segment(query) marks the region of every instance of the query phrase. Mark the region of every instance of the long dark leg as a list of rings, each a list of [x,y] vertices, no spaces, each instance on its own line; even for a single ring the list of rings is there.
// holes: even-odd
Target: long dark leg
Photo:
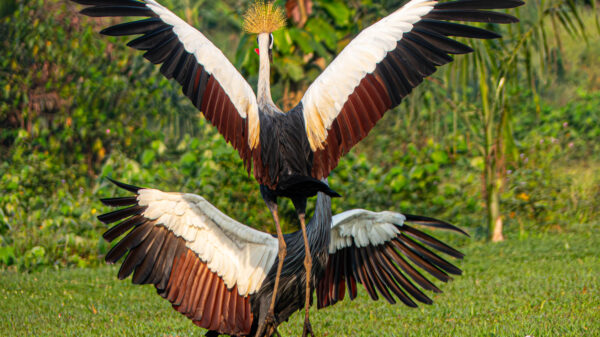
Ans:
[[[274,312],[281,273],[286,253],[286,244],[284,240],[282,231],[280,226],[277,209],[277,204],[271,205],[268,202],[268,206],[273,216],[276,226],[279,245],[278,256],[278,263],[276,276],[273,291],[271,302],[265,321],[260,322],[256,336],[263,336],[264,332],[268,332],[267,337],[274,333],[277,333],[275,327],[276,322]]]
[[[276,223],[276,227],[279,244],[278,257],[278,263],[276,276],[273,291],[271,302],[267,316],[267,320],[269,325],[275,329],[275,317],[274,312],[281,273],[283,265],[287,250],[286,249],[286,244],[284,240],[282,231],[280,225],[277,210],[277,206],[275,203],[275,209],[272,213]],[[269,336],[274,332],[269,328],[268,328]]]
[[[271,212],[276,225],[276,227],[279,245],[277,270],[271,302],[267,315],[264,321],[260,323],[255,336],[262,336],[266,331],[268,336],[274,333],[279,334],[276,329],[276,322],[274,312],[279,283],[283,264],[286,254],[286,244],[284,240],[278,216],[276,198],[263,191],[263,186],[261,186],[261,193],[268,207]]]
[[[310,286],[311,275],[312,265],[312,258],[310,252],[305,222],[305,214],[302,212],[299,216],[301,224],[303,235],[305,250],[305,255],[304,264],[306,272],[306,285],[305,308],[305,319],[303,331],[303,337],[305,337],[309,334],[314,337],[314,335],[309,319],[309,312],[311,295]]]
[[[314,333],[313,333],[309,318],[309,313],[311,294],[310,282],[311,278],[312,262],[312,257],[310,251],[305,221],[306,199],[302,198],[303,199],[292,199],[298,215],[300,222],[302,230],[305,252],[304,266],[306,273],[306,282],[305,305],[305,318],[303,330],[303,337],[310,335],[314,337]]]

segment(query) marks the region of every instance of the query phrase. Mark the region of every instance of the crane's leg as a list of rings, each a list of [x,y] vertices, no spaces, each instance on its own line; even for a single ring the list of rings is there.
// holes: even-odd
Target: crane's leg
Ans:
[[[305,305],[305,318],[303,330],[303,337],[310,335],[314,337],[314,334],[309,319],[309,312],[311,296],[310,286],[312,265],[312,261],[306,227],[305,218],[307,199],[303,197],[299,197],[291,199],[296,209],[300,221],[303,237],[305,252],[304,266],[306,273],[306,282]]]
[[[305,250],[305,254],[304,265],[306,272],[306,285],[305,308],[305,318],[302,337],[307,337],[309,333],[313,337],[314,335],[309,319],[309,312],[311,296],[311,291],[310,285],[312,265],[312,257],[310,251],[307,234],[305,222],[305,212],[303,211],[299,216],[302,229]]]
[[[266,336],[270,336],[274,333],[279,334],[276,329],[276,322],[274,312],[281,272],[286,253],[286,244],[284,240],[282,231],[280,226],[277,209],[277,203],[275,202],[265,200],[265,201],[273,216],[276,226],[279,245],[278,256],[278,264],[271,302],[265,321],[259,323],[259,326],[257,330],[256,336],[263,336],[264,333],[267,332]]]

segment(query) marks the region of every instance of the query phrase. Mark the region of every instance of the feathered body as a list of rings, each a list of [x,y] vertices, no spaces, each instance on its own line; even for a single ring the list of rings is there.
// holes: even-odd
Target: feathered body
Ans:
[[[258,182],[274,190],[283,190],[287,189],[293,180],[293,177],[311,177],[312,163],[312,159],[313,155],[306,135],[303,131],[304,125],[300,107],[285,114],[271,105],[267,105],[264,109],[259,109],[260,116],[261,130],[260,142],[261,146],[261,160],[265,165],[266,169],[265,176],[268,176],[268,180]]]
[[[304,308],[306,277],[304,265],[305,250],[301,231],[283,235],[287,246],[287,252],[281,273],[281,277],[275,307],[277,325],[287,320],[293,313]],[[324,274],[324,269],[327,264],[330,239],[331,217],[331,199],[321,192],[317,197],[315,213],[307,225],[307,231],[310,247],[310,251],[313,263],[311,271],[311,293],[318,281]],[[277,268],[276,260],[259,291],[251,297],[252,312],[256,318],[253,323],[250,336],[254,335],[259,322],[265,319],[270,305]]]

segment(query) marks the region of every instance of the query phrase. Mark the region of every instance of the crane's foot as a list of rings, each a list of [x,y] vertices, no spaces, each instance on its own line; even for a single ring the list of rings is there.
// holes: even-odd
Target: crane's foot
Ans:
[[[259,328],[256,335],[258,337],[267,336],[271,336],[275,335],[281,337],[281,336],[277,330],[277,323],[275,317],[273,313],[267,313],[267,314],[264,321]],[[264,331],[264,336],[263,334]]]
[[[302,337],[306,337],[308,336],[315,337],[313,330],[308,317],[305,317],[305,318]]]
[[[256,333],[255,337],[271,336],[275,334],[280,337],[280,335],[277,330],[277,324],[276,319],[274,314],[270,309],[269,311],[265,317],[265,319],[260,323]]]
[[[280,333],[278,332],[275,320],[273,317],[272,322],[267,323],[267,327],[266,332],[267,330],[266,336],[270,336],[269,337],[276,335],[275,336],[281,337]]]

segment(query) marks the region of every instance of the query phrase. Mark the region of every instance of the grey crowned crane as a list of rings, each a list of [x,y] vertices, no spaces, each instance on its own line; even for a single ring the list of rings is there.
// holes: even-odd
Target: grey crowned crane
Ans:
[[[128,232],[106,255],[106,262],[115,263],[127,254],[117,275],[121,280],[132,274],[132,282],[136,284],[153,284],[159,295],[171,302],[174,309],[185,315],[197,325],[209,330],[207,336],[229,335],[236,336],[271,336],[281,322],[287,321],[290,315],[304,307],[307,274],[314,286],[309,289],[309,294],[316,290],[318,308],[330,306],[344,299],[346,292],[352,300],[357,296],[357,284],[362,284],[371,298],[376,301],[380,295],[393,305],[398,300],[411,307],[416,307],[418,302],[432,304],[431,300],[420,288],[438,293],[442,291],[422,274],[427,273],[444,282],[452,278],[449,274],[460,274],[461,270],[440,256],[439,251],[460,260],[463,254],[429,235],[407,224],[409,222],[466,234],[461,230],[447,223],[429,218],[389,212],[376,213],[364,210],[351,210],[331,217],[331,198],[323,193],[318,193],[314,215],[308,223],[306,232],[314,265],[309,275],[304,267],[305,251],[302,230],[283,235],[289,250],[283,262],[275,312],[275,321],[263,331],[259,331],[260,323],[265,321],[269,311],[277,273],[278,241],[274,236],[248,227],[228,217],[200,196],[186,193],[170,193],[114,182],[119,186],[135,194],[131,196],[103,199],[103,204],[125,208],[98,216],[105,223],[120,222],[105,233],[104,238],[111,242]]]
[[[257,95],[221,51],[202,34],[154,0],[72,0],[87,6],[81,13],[91,16],[135,16],[148,18],[120,24],[104,29],[101,33],[108,35],[142,35],[128,43],[131,47],[145,51],[144,57],[156,64],[162,64],[160,72],[168,78],[175,78],[182,86],[183,92],[239,153],[249,174],[253,166],[254,176],[261,186],[261,193],[275,220],[279,242],[279,271],[286,255],[286,248],[277,213],[277,197],[290,197],[297,211],[302,230],[306,234],[304,214],[307,198],[321,191],[331,196],[338,195],[322,182],[338,164],[340,157],[366,136],[386,111],[397,106],[410,92],[439,67],[454,60],[450,55],[469,53],[472,49],[448,36],[484,39],[499,38],[498,33],[450,21],[498,23],[512,23],[518,21],[514,16],[490,10],[514,8],[524,4],[519,0],[462,0],[443,2],[420,0],[411,0],[402,7],[361,32],[335,59],[311,85],[297,106],[285,113],[275,105],[271,97],[269,80],[270,60],[273,44],[271,33],[284,25],[282,11],[268,3],[259,3],[252,7],[246,17],[244,27],[248,32],[257,34],[260,62]],[[278,286],[277,280],[267,321],[272,321]],[[306,290],[305,332],[310,326],[308,318],[309,296]],[[308,253],[304,262],[309,275],[312,262]],[[305,250],[310,250],[308,239],[304,234]]]

